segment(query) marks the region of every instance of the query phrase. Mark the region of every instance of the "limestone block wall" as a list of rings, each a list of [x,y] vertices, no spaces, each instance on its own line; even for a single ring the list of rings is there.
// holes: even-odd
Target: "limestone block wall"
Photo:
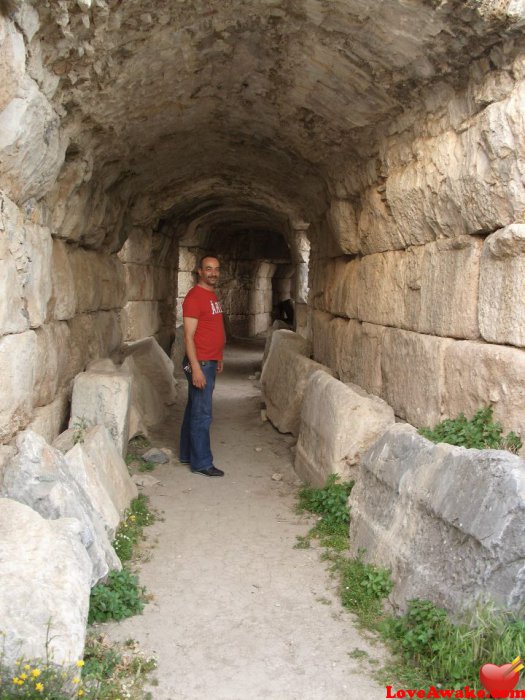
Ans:
[[[333,199],[320,226],[311,230],[310,321],[315,359],[331,367],[342,380],[353,382],[391,403],[397,415],[417,426],[432,424],[462,411],[471,416],[481,405],[492,404],[496,419],[525,437],[525,277],[525,189],[522,184],[525,167],[525,67],[522,59],[513,59],[510,47],[508,52],[494,52],[495,71],[485,60],[473,64],[464,90],[442,85],[421,96],[419,107],[395,120],[381,138],[378,152],[347,176],[348,196]]]
[[[0,440],[7,443],[20,429],[31,426],[49,440],[58,435],[67,413],[72,378],[94,359],[111,354],[121,343],[118,313],[125,300],[125,279],[123,266],[115,255],[88,250],[55,237],[38,210],[29,214],[4,195],[0,199],[0,324],[0,375],[2,382],[0,405]]]
[[[151,336],[155,337],[161,346],[168,352],[174,339],[175,325],[175,311],[177,300],[177,288],[178,246],[172,237],[159,232],[154,233],[149,229],[133,228],[118,255],[124,269],[126,293],[126,301],[121,313],[121,324],[123,340],[129,342]]]

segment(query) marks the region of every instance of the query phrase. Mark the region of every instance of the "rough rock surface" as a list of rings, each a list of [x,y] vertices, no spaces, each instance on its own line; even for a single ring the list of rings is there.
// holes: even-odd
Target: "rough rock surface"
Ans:
[[[92,564],[80,539],[80,522],[73,518],[46,519],[26,505],[7,498],[0,498],[0,577],[2,581],[2,593],[0,597],[0,629],[3,634],[2,641],[3,664],[14,667],[18,658],[50,660],[59,664],[73,664],[83,656],[92,574]]]
[[[123,351],[124,357],[132,357],[135,364],[138,369],[152,384],[166,405],[170,405],[175,401],[177,388],[173,373],[174,370],[173,363],[155,339],[151,337],[135,342],[126,344]]]
[[[91,369],[78,375],[75,379],[73,390],[70,422],[68,427],[82,426],[89,427],[100,424],[105,426],[121,455],[125,456],[129,437],[129,417],[131,397],[131,376],[121,372],[114,365],[110,368]]]
[[[68,465],[70,473],[78,484],[84,489],[90,500],[91,505],[98,514],[103,522],[111,542],[114,538],[116,529],[120,520],[120,515],[117,509],[105,487],[101,477],[104,471],[99,464],[94,463],[85,451],[81,443],[76,443],[65,455],[65,459]]]
[[[339,474],[343,480],[354,479],[361,456],[395,421],[393,409],[381,399],[366,392],[356,385],[345,384],[323,371],[316,371],[311,376],[305,390],[301,413],[301,419],[294,466],[297,473],[304,481],[317,487],[323,487],[329,474]]]
[[[309,351],[309,344],[305,339],[292,331],[284,330],[278,330],[273,333],[269,353],[261,375],[261,382],[263,397],[266,403],[267,417],[278,430],[283,433],[290,432],[295,436],[299,435],[300,418],[305,389],[309,379],[315,371],[320,370],[330,373],[329,369],[310,359],[304,353]]]
[[[46,443],[42,437],[28,430],[19,434],[16,442],[19,453],[5,466],[3,487],[5,495],[33,508],[46,519],[75,518],[79,521],[81,538],[93,564],[91,583],[93,585],[106,576],[109,570],[121,568],[121,564],[111,544],[101,519],[91,503],[89,496],[84,489],[72,476],[69,466],[60,452]]]
[[[141,371],[133,355],[129,355],[122,364],[121,370],[129,374],[131,378],[131,407],[134,411],[137,417],[137,426],[134,426],[133,432],[137,432],[140,426],[144,426],[145,429],[159,423],[165,415],[166,410],[164,402],[156,387],[151,381],[148,375]]]
[[[86,431],[81,444],[84,451],[97,468],[97,475],[104,489],[109,495],[118,512],[122,516],[132,499],[137,497],[137,490],[129,475],[127,467],[120,453],[117,449],[106,428],[101,424]]]
[[[426,598],[452,611],[458,611],[474,603],[478,597],[491,597],[500,604],[515,610],[520,609],[525,591],[525,546],[522,535],[525,524],[525,461],[507,452],[491,450],[468,450],[444,444],[434,444],[419,435],[411,425],[395,425],[388,430],[362,458],[359,477],[349,499],[352,515],[350,527],[351,554],[356,555],[361,547],[366,550],[366,560],[391,569],[395,584],[392,595],[393,601],[402,611],[411,598]]]

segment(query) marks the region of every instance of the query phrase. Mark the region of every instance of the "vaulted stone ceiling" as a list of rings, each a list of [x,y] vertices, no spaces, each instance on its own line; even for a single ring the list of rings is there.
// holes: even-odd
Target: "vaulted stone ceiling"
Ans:
[[[525,12],[523,0],[192,0],[35,0],[21,5],[19,17],[29,48],[29,70],[61,118],[58,152],[67,159],[57,188],[47,196],[51,207],[56,206],[70,182],[89,182],[125,201],[136,201],[136,220],[187,217],[210,204],[226,220],[233,201],[252,212],[250,225],[263,224],[282,231],[282,218],[315,218],[325,205],[327,189],[335,189],[338,172],[373,150],[375,135],[396,114],[408,108],[420,88],[438,80],[461,81],[462,69],[506,35],[519,30]],[[59,167],[62,159],[57,156],[52,166]]]

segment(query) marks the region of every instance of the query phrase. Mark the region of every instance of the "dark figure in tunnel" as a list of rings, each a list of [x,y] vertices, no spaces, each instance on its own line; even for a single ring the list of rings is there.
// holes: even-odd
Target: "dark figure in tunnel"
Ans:
[[[185,353],[183,367],[188,383],[188,399],[181,430],[180,449],[180,462],[190,465],[192,472],[211,477],[224,475],[223,471],[214,467],[209,434],[212,418],[212,398],[216,374],[222,372],[225,337],[222,308],[215,292],[220,272],[219,260],[213,256],[206,256],[201,259],[198,269],[198,282],[187,294],[183,303],[183,314]]]
[[[278,303],[278,310],[279,314],[278,319],[283,321],[289,325],[293,327],[294,321],[294,309],[293,304],[291,299],[286,299]]]

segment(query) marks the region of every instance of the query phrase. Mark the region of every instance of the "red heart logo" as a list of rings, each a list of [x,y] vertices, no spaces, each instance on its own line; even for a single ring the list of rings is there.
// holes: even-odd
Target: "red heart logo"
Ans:
[[[519,680],[520,674],[514,671],[508,672],[512,668],[512,664],[506,664],[499,666],[492,664],[486,664],[481,667],[479,675],[481,683],[489,692],[493,698],[507,698],[510,692],[517,684]]]

